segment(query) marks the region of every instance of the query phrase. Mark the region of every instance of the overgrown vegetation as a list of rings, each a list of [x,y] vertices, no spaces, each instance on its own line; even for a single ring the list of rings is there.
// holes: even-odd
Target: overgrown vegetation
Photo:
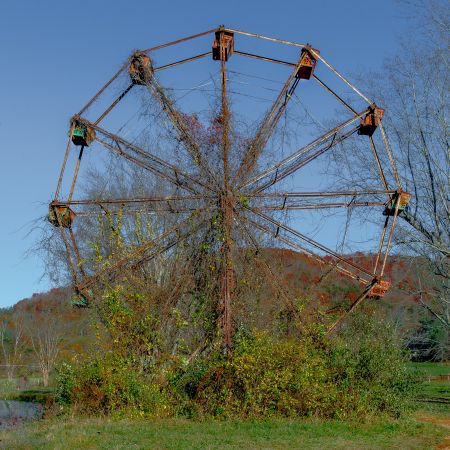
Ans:
[[[357,316],[338,337],[330,340],[319,325],[310,326],[298,337],[276,338],[264,332],[241,329],[236,333],[233,356],[225,358],[218,349],[188,360],[180,355],[160,356],[157,360],[151,361],[144,368],[141,361],[121,352],[122,345],[117,345],[105,353],[101,352],[77,364],[63,364],[58,370],[58,401],[64,405],[72,404],[78,411],[119,415],[126,414],[163,417],[169,416],[235,418],[296,417],[356,418],[382,414],[397,417],[408,408],[408,401],[414,392],[415,385],[393,330],[383,325],[373,316],[368,321],[366,316]]]

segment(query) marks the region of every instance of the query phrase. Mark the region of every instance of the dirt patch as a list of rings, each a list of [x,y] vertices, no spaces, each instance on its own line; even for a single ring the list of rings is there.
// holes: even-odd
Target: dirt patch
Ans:
[[[436,447],[436,450],[450,450],[450,436],[446,436],[448,437],[444,438],[444,441]]]
[[[433,416],[423,415],[421,415],[416,417],[418,421],[436,424],[437,425],[443,426],[450,429],[450,417],[448,418],[441,418]]]
[[[444,427],[450,429],[450,418],[437,418],[439,417],[422,415],[416,417],[418,421],[423,422],[430,423]],[[450,435],[449,435],[444,438],[443,442],[439,444],[436,448],[436,450],[450,450]]]

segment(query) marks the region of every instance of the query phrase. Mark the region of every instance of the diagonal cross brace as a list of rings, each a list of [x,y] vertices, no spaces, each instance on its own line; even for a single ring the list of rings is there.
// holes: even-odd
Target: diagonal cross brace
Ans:
[[[296,250],[296,251],[300,251],[305,253],[322,264],[330,266],[348,277],[364,283],[370,283],[367,279],[362,276],[356,274],[339,264],[339,262],[345,263],[346,261],[342,261],[343,258],[339,258],[333,257],[335,261],[334,262],[328,261],[325,258],[314,253],[309,249],[303,246],[298,243],[291,240],[282,235],[276,233],[268,227],[264,225],[246,217],[245,220],[253,226],[273,238],[274,238]]]
[[[251,208],[247,208],[247,209],[271,224],[291,234],[312,246],[320,250],[333,257],[339,259],[343,263],[369,276],[373,279],[377,275],[362,267],[343,257],[327,247],[319,243],[313,239],[284,224],[284,223],[278,221],[265,214]]]

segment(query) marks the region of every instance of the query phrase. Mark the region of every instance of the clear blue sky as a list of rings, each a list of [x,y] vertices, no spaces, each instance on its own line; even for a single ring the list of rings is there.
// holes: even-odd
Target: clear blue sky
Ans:
[[[2,63],[0,75],[0,195],[2,208],[0,226],[0,306],[8,306],[32,294],[50,288],[49,281],[40,279],[42,268],[38,255],[25,255],[35,236],[29,233],[36,224],[41,223],[54,190],[66,140],[68,120],[113,73],[134,48],[146,48],[224,24],[230,27],[301,42],[308,42],[320,49],[325,57],[345,74],[351,75],[361,69],[378,69],[384,58],[396,50],[399,39],[407,24],[402,18],[402,11],[395,0],[379,0],[375,2],[319,0],[305,2],[280,0],[271,2],[232,0],[225,2],[171,0],[164,2],[140,1],[44,1],[3,2],[0,17],[0,54]]]

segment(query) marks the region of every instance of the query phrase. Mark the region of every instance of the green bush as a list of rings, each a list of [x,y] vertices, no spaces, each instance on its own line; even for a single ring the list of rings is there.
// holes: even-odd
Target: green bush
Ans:
[[[306,416],[334,417],[338,418],[359,417],[380,413],[397,416],[408,407],[408,401],[414,390],[414,381],[407,370],[405,357],[397,344],[393,330],[373,319],[358,318],[334,341],[325,337],[320,327],[312,328],[302,338],[278,341],[265,334],[255,333],[237,344],[234,357],[211,368],[198,383],[196,400],[208,414],[231,417]]]
[[[138,376],[133,367],[125,360],[111,353],[107,353],[103,358],[94,358],[88,361],[79,368],[79,372],[76,374],[74,387],[72,391],[72,401],[82,406],[82,408],[88,411],[109,413],[127,406],[137,406],[138,404],[140,393]]]
[[[213,415],[254,417],[278,415],[311,415],[319,408],[320,412],[325,411],[332,391],[327,388],[327,375],[326,358],[306,341],[291,340],[275,341],[265,334],[255,333],[252,337],[238,344],[233,357],[216,365],[205,374],[198,385],[196,399],[206,412]]]
[[[111,352],[95,355],[75,367],[65,363],[58,370],[58,382],[56,399],[60,405],[74,405],[78,411],[85,413],[121,414],[125,413],[133,415],[162,416],[170,415],[171,408],[168,400],[170,396],[166,393],[164,379],[155,380],[155,374],[145,376],[137,371],[135,366],[128,360],[118,356]]]
[[[60,366],[56,368],[56,383],[57,387],[56,392],[56,401],[61,405],[68,405],[72,403],[72,398],[73,392],[75,385],[75,374],[74,369],[72,365],[64,361]]]
[[[348,325],[330,346],[329,354],[330,358],[330,369],[334,371],[334,377],[341,387],[353,391],[353,409],[358,414],[375,414],[379,412],[383,412],[396,416],[400,415],[410,404],[410,400],[417,389],[417,380],[410,372],[407,365],[409,360],[408,355],[404,353],[398,341],[393,327],[376,318],[361,314],[354,316]]]

